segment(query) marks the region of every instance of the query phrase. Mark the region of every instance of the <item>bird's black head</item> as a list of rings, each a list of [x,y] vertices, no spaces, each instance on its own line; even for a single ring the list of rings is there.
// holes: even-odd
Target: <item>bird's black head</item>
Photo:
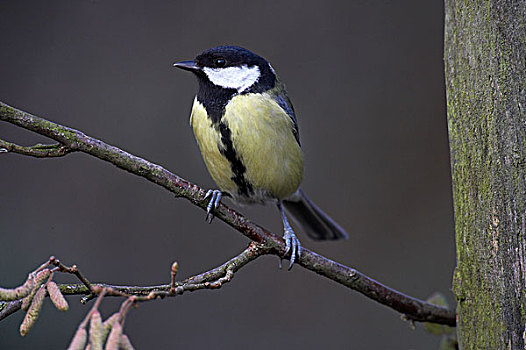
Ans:
[[[215,68],[238,67],[245,65],[249,66],[257,66],[268,65],[267,61],[263,58],[248,50],[237,46],[219,46],[205,51],[196,57],[195,61],[198,66],[203,67]]]
[[[275,86],[276,77],[275,73],[270,65],[265,59],[246,49],[235,46],[219,46],[207,50],[200,54],[192,61],[185,61],[174,64],[175,67],[191,71],[198,77],[200,84],[200,89],[209,89],[214,90],[221,89],[225,89],[235,94],[267,91]]]

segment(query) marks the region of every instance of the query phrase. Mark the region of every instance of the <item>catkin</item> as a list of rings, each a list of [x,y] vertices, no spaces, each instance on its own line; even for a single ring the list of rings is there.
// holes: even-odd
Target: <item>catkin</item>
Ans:
[[[49,270],[46,269],[41,271],[36,275],[35,280],[33,287],[33,288],[29,294],[23,300],[22,305],[22,309],[24,310],[28,310],[28,309],[32,303],[32,301],[36,294],[38,290],[40,290],[41,285],[46,281],[50,274]]]
[[[95,310],[92,315],[90,320],[90,324],[89,341],[91,346],[91,350],[103,350],[103,340],[102,319],[99,311]]]
[[[46,289],[42,287],[43,288],[39,288],[35,295],[22,323],[20,327],[20,335],[25,336],[34,324],[38,317],[44,301],[46,294]]]
[[[82,350],[85,348],[87,339],[87,332],[85,328],[78,328],[68,348],[68,350]]]
[[[122,328],[119,322],[115,322],[109,335],[106,344],[105,350],[119,350],[119,346],[120,340],[122,333]]]
[[[104,341],[105,341],[109,334],[112,328],[114,323],[118,321],[120,318],[120,313],[116,312],[118,313],[114,313],[113,315],[103,322],[102,326],[103,332],[102,336],[103,340]]]
[[[11,289],[0,288],[0,300],[5,301],[11,301],[18,300],[27,296],[31,292],[35,281],[31,274],[22,286]]]
[[[46,285],[51,300],[57,309],[61,311],[66,311],[70,308],[65,298],[59,288],[55,282],[51,281]]]
[[[120,344],[120,349],[125,350],[134,350],[134,348],[129,339],[127,335],[123,334],[121,335]]]

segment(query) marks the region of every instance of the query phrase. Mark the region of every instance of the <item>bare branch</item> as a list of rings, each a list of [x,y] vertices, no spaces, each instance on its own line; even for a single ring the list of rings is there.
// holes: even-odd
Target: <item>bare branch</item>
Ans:
[[[207,204],[204,200],[205,191],[193,184],[181,178],[158,165],[149,162],[89,136],[81,132],[49,121],[11,107],[0,101],[0,120],[5,121],[48,137],[60,143],[72,151],[80,151],[109,162],[120,168],[147,179],[165,188],[179,197],[185,198],[205,210]],[[298,261],[299,265],[357,291],[378,302],[397,310],[412,320],[439,323],[453,326],[456,324],[455,317],[455,311],[428,303],[424,301],[409,296],[383,285],[352,268],[340,264],[319,255],[307,249],[302,249],[302,253]],[[285,258],[285,245],[282,238],[253,223],[237,212],[221,204],[215,214],[219,218],[253,241],[262,245],[268,253]],[[162,286],[168,293],[171,286]],[[87,294],[86,286],[82,286],[85,290],[83,294]],[[117,287],[126,290],[131,287]],[[150,287],[148,293],[156,288]],[[68,294],[66,290],[62,290],[63,294]]]

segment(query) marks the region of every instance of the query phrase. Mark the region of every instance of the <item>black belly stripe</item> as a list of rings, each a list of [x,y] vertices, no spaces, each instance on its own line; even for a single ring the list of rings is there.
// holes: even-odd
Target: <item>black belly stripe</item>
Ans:
[[[200,87],[197,95],[197,99],[205,108],[209,117],[214,125],[219,123],[225,111],[225,107],[237,92],[238,90],[219,87],[206,80],[201,78],[199,79]]]
[[[229,161],[231,169],[234,175],[231,178],[238,187],[238,194],[244,196],[248,197],[254,193],[252,184],[245,178],[246,168],[236,151],[233,144],[231,131],[222,119],[227,105],[233,97],[239,93],[236,89],[220,87],[211,83],[204,73],[197,73],[199,84],[199,88],[196,98],[204,106],[211,121],[211,126],[219,130],[221,137],[221,144],[218,145],[221,154]],[[255,84],[240,94],[260,93],[273,89],[277,80],[268,63],[264,62],[258,65],[261,72],[261,76]]]
[[[231,178],[238,187],[238,194],[248,196],[253,193],[253,189],[252,184],[245,179],[246,168],[237,154],[233,145],[231,131],[225,123],[219,121],[218,125],[221,136],[223,147],[219,146],[220,152],[226,157],[230,164],[231,169],[234,175]]]

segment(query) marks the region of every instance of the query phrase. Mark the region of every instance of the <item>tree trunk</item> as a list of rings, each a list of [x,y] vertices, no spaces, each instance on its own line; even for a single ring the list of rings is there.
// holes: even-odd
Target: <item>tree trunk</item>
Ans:
[[[469,1],[445,0],[445,74],[447,89],[447,106],[453,186],[457,251],[457,265],[453,282],[458,314],[457,329],[460,349],[525,349],[526,223],[526,44],[526,1]]]

